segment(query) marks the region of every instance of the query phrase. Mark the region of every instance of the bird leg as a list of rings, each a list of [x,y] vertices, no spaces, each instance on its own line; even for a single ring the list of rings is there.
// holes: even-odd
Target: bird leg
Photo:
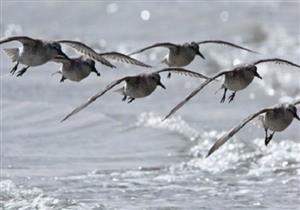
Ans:
[[[168,79],[172,78],[171,77],[171,73],[169,72],[167,76]]]
[[[62,76],[60,80],[60,82],[65,82],[63,81],[67,78],[63,76]]]
[[[124,101],[128,98],[127,97],[125,94],[124,97],[123,96],[122,101]]]
[[[236,91],[235,91],[228,97],[228,101],[229,103],[233,101],[234,97],[235,97]]]
[[[14,66],[10,72],[12,75],[16,72],[17,68],[18,68],[19,62],[17,62],[15,66]]]
[[[90,70],[93,72],[98,76],[102,75],[96,70]]]
[[[132,97],[130,97],[127,103],[130,103],[136,99]]]
[[[25,67],[18,71],[17,76],[18,77],[23,75],[27,70],[30,66],[26,66],[28,67]]]
[[[265,128],[265,146],[267,146],[272,139],[275,132],[274,130],[273,133],[268,136],[268,130],[269,129]]]
[[[223,96],[220,102],[220,103],[224,103],[224,102],[226,98],[227,87],[226,89],[224,86],[224,91]]]

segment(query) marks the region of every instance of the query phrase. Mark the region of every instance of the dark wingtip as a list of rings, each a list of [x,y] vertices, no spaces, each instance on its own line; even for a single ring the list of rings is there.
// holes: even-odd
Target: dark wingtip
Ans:
[[[212,151],[210,150],[205,157],[206,158],[208,158],[212,153]]]

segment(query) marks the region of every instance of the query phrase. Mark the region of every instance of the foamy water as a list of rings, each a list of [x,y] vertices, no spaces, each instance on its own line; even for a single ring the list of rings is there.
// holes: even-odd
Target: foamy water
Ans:
[[[20,209],[24,210],[39,209],[45,210],[148,209],[300,209],[300,175],[300,125],[296,120],[283,133],[276,133],[268,148],[264,146],[264,131],[253,123],[244,128],[217,152],[209,158],[205,158],[209,148],[223,133],[249,114],[261,108],[300,97],[300,70],[286,65],[262,64],[257,67],[264,80],[256,80],[245,90],[237,94],[234,103],[219,104],[222,93],[213,94],[219,87],[218,82],[209,86],[167,121],[161,121],[166,113],[202,81],[198,79],[173,75],[170,80],[162,74],[162,81],[168,90],[158,89],[149,97],[128,104],[121,101],[121,96],[112,92],[107,94],[83,111],[64,123],[58,123],[72,109],[103,88],[110,82],[125,75],[132,75],[145,71],[143,68],[117,64],[119,68],[112,70],[99,64],[97,68],[102,74],[100,78],[92,75],[80,83],[67,81],[59,84],[59,76],[51,76],[60,66],[53,63],[30,69],[21,79],[8,74],[13,65],[2,51],[1,56],[1,121],[2,141],[0,195],[0,207],[5,210]],[[67,1],[15,2],[3,1],[2,8],[1,36],[21,35],[53,39],[78,39],[102,51],[117,50],[123,52],[128,52],[155,42],[170,41],[180,43],[193,40],[220,39],[232,41],[260,52],[260,54],[251,54],[227,47],[209,45],[200,47],[207,60],[197,59],[187,68],[211,75],[240,63],[255,61],[260,58],[280,57],[299,63],[300,53],[299,25],[300,13],[299,2],[276,1],[272,2],[225,2],[202,3],[177,1],[172,3],[144,2],[88,2],[79,1],[72,3]],[[160,62],[166,53],[165,49],[154,49],[135,57],[145,62],[161,68]],[[18,45],[18,42],[0,46],[6,48]],[[73,50],[66,48],[67,54],[76,55]]]

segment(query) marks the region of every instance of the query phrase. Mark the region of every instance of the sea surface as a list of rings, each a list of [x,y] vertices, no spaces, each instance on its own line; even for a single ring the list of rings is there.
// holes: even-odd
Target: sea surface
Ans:
[[[221,81],[213,83],[195,97],[167,121],[161,121],[168,111],[200,84],[203,80],[173,74],[169,80],[166,74],[161,74],[162,82],[168,89],[157,88],[151,96],[136,100],[130,104],[121,101],[122,97],[113,91],[109,92],[86,109],[64,122],[59,122],[64,116],[115,79],[148,71],[149,69],[116,63],[118,69],[113,69],[97,64],[101,77],[92,74],[80,83],[67,81],[60,83],[60,75],[50,76],[61,66],[51,62],[42,66],[31,68],[20,78],[9,74],[13,65],[2,49],[19,46],[18,41],[1,45],[1,157],[0,208],[7,210],[102,210],[106,209],[147,210],[183,209],[274,210],[300,210],[300,123],[295,120],[284,132],[276,133],[268,147],[264,146],[264,132],[257,121],[248,125],[209,158],[205,158],[209,149],[218,137],[248,115],[262,108],[282,102],[290,102],[300,97],[300,70],[291,66],[268,63],[257,65],[263,80],[256,79],[247,89],[237,93],[235,100],[231,103],[219,104],[223,92],[214,93],[220,88]],[[46,39],[66,39],[79,40],[100,51],[118,51],[126,53],[157,42],[169,42],[180,43],[213,39],[220,39],[234,42],[258,51],[260,54],[252,54],[228,47],[209,44],[199,47],[206,59],[196,58],[194,62],[185,68],[211,75],[240,63],[252,62],[262,58],[280,57],[300,64],[300,1],[91,1],[32,1],[1,0],[1,36],[24,35]],[[157,48],[134,57],[154,66],[156,70],[166,67],[160,63],[167,52],[166,48]],[[64,46],[66,53],[72,57],[81,56],[71,49]]]

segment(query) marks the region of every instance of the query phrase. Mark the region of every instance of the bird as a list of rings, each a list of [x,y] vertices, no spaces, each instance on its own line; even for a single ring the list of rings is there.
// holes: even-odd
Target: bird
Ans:
[[[65,79],[78,82],[89,76],[90,73],[93,72],[98,76],[102,75],[97,71],[97,70],[95,66],[95,61],[91,59],[81,56],[76,58],[72,58],[66,59],[64,57],[60,56],[56,56],[53,60],[54,62],[61,63],[62,65],[61,70],[54,73],[60,73],[62,76],[60,82],[64,82]]]
[[[121,93],[123,96],[122,101],[128,100],[128,103],[130,103],[137,98],[142,98],[147,96],[151,94],[156,88],[158,86],[162,87],[163,89],[167,89],[161,82],[160,73],[165,72],[172,72],[184,75],[205,79],[209,79],[209,77],[196,72],[181,68],[165,68],[160,70],[149,73],[144,73],[133,76],[127,76],[112,82],[103,90],[99,92],[95,95],[88,99],[89,100],[76,108],[64,118],[61,120],[64,121],[73,115],[77,113],[83,109],[117,85],[125,81],[125,85],[115,91]]]
[[[31,38],[26,36],[13,36],[9,37],[0,39],[0,45],[6,43],[14,41],[21,42],[22,46],[18,48],[14,48],[4,49],[4,50],[13,62],[17,62],[10,72],[12,75],[16,72],[20,63],[26,65],[22,69],[17,72],[18,77],[23,75],[27,71],[29,67],[39,66],[51,61],[54,57],[58,55],[63,56],[66,60],[68,57],[62,50],[60,44],[54,41],[50,41],[38,39]]]
[[[108,60],[114,60],[120,62],[126,63],[148,68],[152,68],[152,66],[148,65],[129,56],[118,52],[110,52],[98,53],[90,47],[83,43],[78,41],[64,40],[58,40],[57,42],[68,46],[73,48],[77,51],[91,58],[92,59],[102,63],[105,61],[104,65],[105,64],[109,63],[109,66],[115,68],[115,66],[111,64]]]
[[[156,43],[128,54],[129,56],[140,53],[153,48],[160,47],[168,48],[169,52],[166,56],[166,57],[160,62],[165,64],[169,67],[183,67],[191,63],[194,59],[196,55],[200,56],[203,59],[205,59],[204,55],[200,52],[199,46],[203,44],[209,44],[209,43],[225,45],[229,46],[250,52],[254,53],[258,53],[254,51],[232,43],[230,42],[219,40],[204,40],[206,41],[186,43],[182,44],[176,44],[168,42]]]
[[[224,92],[220,102],[223,103],[225,100],[227,91],[230,90],[234,92],[228,97],[229,103],[233,100],[236,94],[236,92],[245,89],[252,82],[255,77],[262,79],[257,70],[256,65],[263,63],[273,62],[279,64],[287,64],[296,67],[300,68],[300,66],[287,60],[282,59],[278,58],[271,58],[269,59],[262,59],[257,61],[250,64],[245,64],[239,65],[230,70],[226,70],[219,73],[209,79],[205,81],[197,88],[191,93],[183,100],[174,107],[163,119],[164,120],[168,118],[173,114],[198,93],[206,86],[213,81],[220,77],[224,75],[225,77],[224,82],[221,87],[221,89],[224,89]]]
[[[275,132],[280,132],[286,129],[292,122],[295,117],[300,122],[300,118],[298,115],[296,106],[300,104],[300,100],[294,103],[285,103],[276,105],[272,107],[262,109],[257,112],[250,115],[244,119],[242,121],[232,128],[216,141],[214,145],[210,148],[208,153],[206,157],[208,157],[217,150],[233,136],[238,132],[248,123],[258,116],[262,116],[261,118],[265,133],[265,145],[267,146],[273,138]],[[268,131],[269,130],[273,131],[269,136]]]

